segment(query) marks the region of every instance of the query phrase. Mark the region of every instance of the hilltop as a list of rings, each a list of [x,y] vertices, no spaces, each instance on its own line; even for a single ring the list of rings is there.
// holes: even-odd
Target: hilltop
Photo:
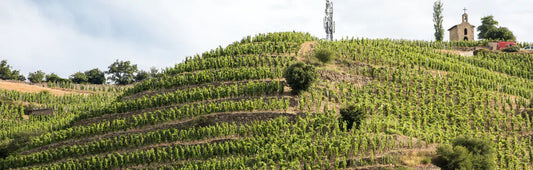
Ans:
[[[533,129],[531,108],[533,95],[533,54],[483,52],[473,56],[462,56],[444,51],[443,47],[474,47],[477,42],[438,42],[357,38],[334,41],[323,41],[306,33],[282,32],[248,36],[223,48],[218,48],[190,57],[184,62],[165,69],[162,74],[129,87],[108,87],[88,95],[74,94],[59,96],[2,90],[1,96],[19,102],[34,102],[58,109],[57,114],[47,117],[32,117],[28,120],[19,119],[20,109],[4,104],[1,124],[0,143],[5,155],[0,161],[0,169],[149,169],[153,168],[168,169],[356,169],[436,168],[431,162],[436,157],[438,145],[451,143],[458,136],[488,137],[496,148],[496,163],[498,169],[532,169],[533,158]],[[315,67],[318,74],[317,80],[308,90],[296,95],[288,85],[283,75],[285,69],[296,62],[305,62]],[[366,114],[358,128],[347,129],[347,123],[339,121],[341,109],[353,106]],[[335,59],[329,63],[318,63],[312,56],[316,49],[329,49],[335,52]]]

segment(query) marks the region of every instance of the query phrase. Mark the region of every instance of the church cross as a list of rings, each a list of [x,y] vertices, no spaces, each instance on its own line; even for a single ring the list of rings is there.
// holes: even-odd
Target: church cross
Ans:
[[[463,9],[464,11],[465,14],[467,10],[466,7]]]

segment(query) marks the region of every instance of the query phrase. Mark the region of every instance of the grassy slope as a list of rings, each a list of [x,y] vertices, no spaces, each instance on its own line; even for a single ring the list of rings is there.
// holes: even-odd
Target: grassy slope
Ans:
[[[267,167],[308,168],[370,168],[407,166],[412,167],[423,166],[424,161],[435,154],[435,145],[445,143],[459,135],[490,135],[497,144],[498,156],[497,163],[500,169],[531,168],[532,123],[522,116],[521,111],[528,105],[533,93],[532,70],[531,55],[498,57],[492,56],[467,58],[438,52],[428,42],[355,39],[332,42],[319,41],[314,45],[304,44],[305,51],[298,52],[301,43],[314,40],[306,35],[294,33],[279,33],[259,36],[252,42],[247,38],[224,49],[217,49],[167,69],[165,75],[139,84],[123,93],[120,99],[105,107],[76,115],[67,127],[35,137],[30,144],[0,163],[4,167],[41,168],[45,167],[64,168],[68,167],[87,168],[133,168],[170,167],[188,169],[194,168],[205,169],[210,168],[223,169],[249,167],[254,169]],[[335,62],[318,67],[321,78],[310,91],[298,96],[291,95],[289,87],[281,87],[284,81],[280,73],[285,66],[297,60],[305,60],[315,46],[335,49],[339,56]],[[348,105],[355,105],[370,113],[359,130],[341,131],[337,119],[339,109]],[[489,57],[496,65],[484,63]],[[522,69],[511,69],[517,65]]]

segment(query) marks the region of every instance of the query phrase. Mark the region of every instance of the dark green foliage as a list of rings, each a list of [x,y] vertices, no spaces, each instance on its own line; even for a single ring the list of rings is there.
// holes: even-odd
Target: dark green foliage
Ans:
[[[318,59],[319,61],[323,63],[327,63],[334,59],[335,57],[335,52],[330,49],[325,48],[321,48],[314,51],[314,57]]]
[[[65,79],[60,77],[54,73],[52,73],[50,74],[45,76],[45,81],[48,82],[68,82],[71,80]]]
[[[2,60],[0,64],[0,79],[6,80],[11,78],[11,68],[9,67],[12,67],[8,65],[6,60]]]
[[[358,108],[352,105],[346,108],[342,108],[340,111],[340,121],[348,123],[347,124],[347,130],[353,129],[352,128],[354,124],[355,126],[356,127],[354,128],[359,129],[360,124],[364,121],[366,117],[366,113],[360,108]]]
[[[29,73],[28,78],[29,81],[33,83],[38,83],[42,82],[45,77],[46,74],[40,70],[37,71],[33,73]]]
[[[485,35],[486,39],[496,40],[507,41],[515,41],[516,39],[516,37],[514,35],[508,28],[504,27],[498,27],[500,28],[496,28],[488,30]]]
[[[520,51],[520,48],[516,45],[506,48],[505,48],[501,51],[506,52],[516,52]]]
[[[106,80],[105,73],[97,68],[87,71],[84,72],[87,78],[88,83],[95,84],[104,84]]]
[[[12,76],[11,79],[15,80],[24,81],[27,79],[23,76],[25,75],[19,74],[21,73],[17,70],[13,70],[11,76]]]
[[[434,34],[436,41],[441,41],[443,40],[444,32],[443,25],[442,27],[443,18],[442,14],[443,10],[443,5],[441,1],[439,0],[435,2],[434,1],[433,12],[434,10],[433,17],[435,33]]]
[[[499,21],[495,21],[493,16],[486,16],[482,18],[481,17],[482,25],[477,28],[479,32],[478,37],[481,39],[495,40],[508,41],[514,41],[517,39],[514,35],[508,28],[504,27],[497,27]]]
[[[142,70],[138,72],[135,76],[135,82],[139,82],[149,78],[151,77],[151,74],[146,71]]]
[[[449,169],[496,169],[495,158],[495,151],[492,142],[488,139],[484,138],[484,139],[477,138],[465,137],[460,136],[455,139],[451,145],[442,145],[436,149],[439,156],[434,160],[434,164],[446,170]]]
[[[285,70],[284,75],[285,78],[287,82],[292,89],[292,93],[294,94],[298,94],[302,91],[304,91],[308,89],[314,81],[316,81],[317,77],[317,73],[314,67],[310,65],[307,65],[302,62],[298,62],[296,63],[291,65]]]
[[[477,29],[478,32],[479,30],[478,38],[481,39],[489,39],[485,36],[486,32],[487,32],[492,29],[496,29],[497,28],[496,25],[498,25],[498,22],[494,20],[494,18],[491,14],[490,16],[486,16],[482,18],[481,17],[482,24]]]
[[[0,79],[5,80],[17,80],[24,81],[25,79],[25,78],[23,75],[22,76],[18,70],[11,70],[11,66],[7,64],[7,60],[2,60],[0,64]]]
[[[81,72],[78,72],[74,73],[74,74],[70,76],[70,80],[75,83],[77,84],[81,84],[86,83],[88,82],[88,78],[87,75]]]
[[[132,83],[134,80],[134,73],[138,72],[136,63],[132,65],[129,61],[122,61],[116,60],[113,64],[108,67],[109,69],[106,73],[111,75],[109,79],[120,85],[124,85]]]

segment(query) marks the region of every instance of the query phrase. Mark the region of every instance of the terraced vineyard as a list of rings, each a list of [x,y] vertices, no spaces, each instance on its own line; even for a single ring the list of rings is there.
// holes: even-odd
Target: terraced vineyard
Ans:
[[[495,144],[497,152],[496,166],[500,169],[533,169],[533,115],[530,108],[533,104],[533,54],[481,54],[470,58],[442,52],[439,48],[472,45],[465,43],[444,43],[398,40],[347,39],[329,42],[323,41],[304,33],[284,32],[249,36],[224,48],[218,48],[190,58],[165,70],[163,74],[125,89],[119,88],[105,89],[90,95],[76,95],[56,96],[44,93],[21,93],[13,91],[2,91],[1,95],[14,103],[2,103],[0,138],[5,146],[13,146],[5,158],[0,159],[0,169],[247,169],[326,169],[433,168],[429,160],[435,156],[437,145],[449,143],[457,136],[488,136]],[[300,60],[307,61],[315,48],[328,48],[338,52],[334,63],[316,66],[319,74],[318,82],[312,85],[310,90],[295,96],[283,77],[283,69]],[[353,105],[369,114],[357,129],[345,130],[347,124],[338,120],[340,109]],[[59,111],[53,116],[22,118],[21,104],[25,102],[36,103],[41,106],[52,107]]]

